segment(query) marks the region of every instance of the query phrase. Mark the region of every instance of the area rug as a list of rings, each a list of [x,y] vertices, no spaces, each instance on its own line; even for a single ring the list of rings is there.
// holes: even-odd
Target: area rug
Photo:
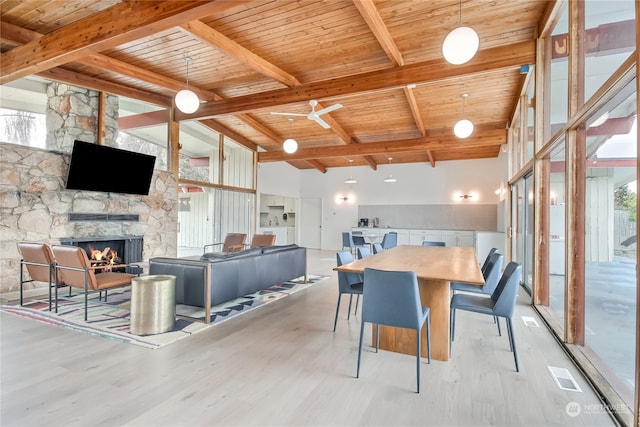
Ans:
[[[107,303],[98,299],[98,293],[90,293],[88,307],[88,320],[84,322],[84,298],[82,294],[76,294],[69,297],[66,288],[60,290],[58,301],[58,313],[49,310],[48,298],[44,296],[26,301],[22,307],[18,301],[0,306],[1,311],[73,330],[113,339],[151,349],[156,349],[192,335],[260,307],[312,286],[328,278],[328,276],[308,275],[306,281],[302,277],[276,285],[211,308],[211,323],[207,324],[203,323],[205,313],[203,308],[177,304],[176,309],[177,318],[173,330],[165,333],[145,336],[134,335],[129,332],[130,318],[130,303],[131,295],[129,287],[109,291]]]

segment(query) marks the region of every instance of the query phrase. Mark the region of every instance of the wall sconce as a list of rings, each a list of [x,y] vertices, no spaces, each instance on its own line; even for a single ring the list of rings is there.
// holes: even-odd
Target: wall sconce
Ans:
[[[473,200],[474,201],[478,199],[478,195],[476,192],[464,193],[458,192],[453,195],[453,199],[454,201],[458,201]]]
[[[344,203],[350,204],[354,203],[355,199],[355,196],[351,194],[337,194],[335,198],[335,202],[338,204],[346,204]]]

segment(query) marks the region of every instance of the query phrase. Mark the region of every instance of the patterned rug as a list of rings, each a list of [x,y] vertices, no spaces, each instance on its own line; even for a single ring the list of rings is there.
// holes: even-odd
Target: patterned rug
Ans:
[[[179,340],[262,306],[273,302],[325,280],[329,276],[308,275],[306,283],[301,277],[211,308],[211,324],[203,323],[205,313],[203,308],[177,304],[176,309],[177,320],[172,331],[160,334],[143,336],[134,335],[129,332],[130,318],[130,302],[131,296],[129,287],[109,291],[107,302],[98,300],[98,293],[89,294],[88,313],[88,320],[84,322],[84,294],[76,294],[69,297],[67,288],[60,288],[58,300],[58,313],[49,310],[48,298],[44,296],[26,301],[22,307],[17,300],[9,304],[0,306],[1,311],[78,331],[142,346],[146,348],[155,349]]]

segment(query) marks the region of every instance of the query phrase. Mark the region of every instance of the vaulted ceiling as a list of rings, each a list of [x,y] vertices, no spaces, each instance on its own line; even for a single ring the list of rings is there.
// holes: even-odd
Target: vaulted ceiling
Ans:
[[[394,163],[423,162],[436,168],[439,161],[497,157],[506,139],[506,129],[517,104],[526,77],[520,66],[535,63],[535,43],[539,23],[556,2],[532,0],[306,0],[128,1],[112,0],[22,1],[2,0],[0,4],[1,85],[33,75],[172,107],[175,94],[186,86],[185,58],[190,58],[189,85],[203,101],[196,114],[175,113],[178,121],[198,120],[212,129],[229,134],[236,141],[259,152],[259,162],[286,161],[300,169],[316,169],[365,164],[374,169],[392,157]],[[451,65],[442,58],[441,46],[447,34],[461,23],[477,30],[481,48],[473,59],[462,65]],[[343,107],[321,116],[331,128],[326,129],[314,121],[296,115],[293,122],[272,112],[305,114],[311,111],[310,100],[318,100],[317,110],[339,103]],[[462,140],[453,135],[452,126],[464,116],[475,123],[472,136]],[[295,137],[300,147],[293,155],[282,150],[284,138]],[[467,93],[463,111],[462,93]]]

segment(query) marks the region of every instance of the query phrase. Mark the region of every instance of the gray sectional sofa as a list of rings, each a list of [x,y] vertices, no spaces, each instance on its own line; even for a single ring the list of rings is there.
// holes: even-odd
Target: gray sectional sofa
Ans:
[[[149,262],[149,275],[176,275],[176,303],[204,307],[207,314],[211,307],[301,276],[306,277],[306,248],[295,245],[267,246],[230,253],[207,253],[200,257],[171,258],[163,257],[151,258]]]

